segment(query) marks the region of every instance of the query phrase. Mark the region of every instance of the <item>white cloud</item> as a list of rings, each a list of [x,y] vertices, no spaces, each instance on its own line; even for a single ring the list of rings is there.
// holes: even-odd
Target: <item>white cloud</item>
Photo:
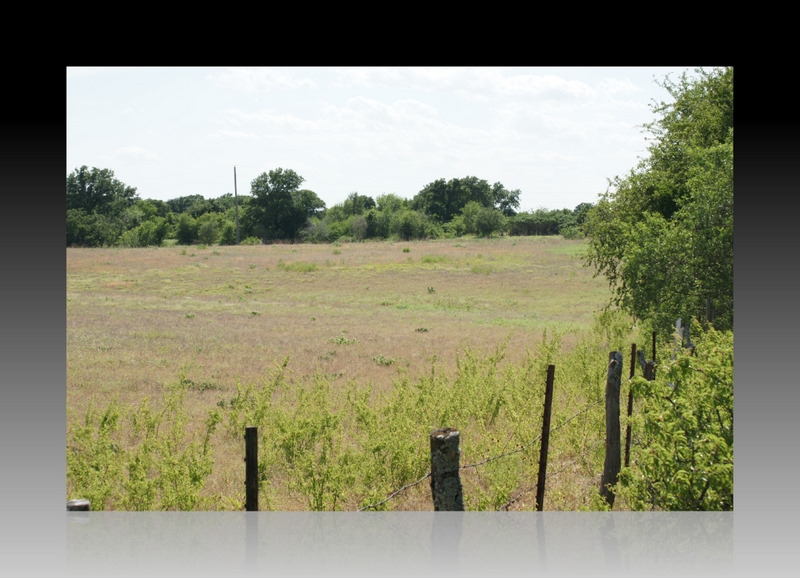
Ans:
[[[159,158],[156,153],[144,147],[136,145],[132,145],[118,149],[113,152],[113,157],[119,159],[144,160],[156,160]]]
[[[215,70],[208,74],[207,78],[212,81],[219,87],[247,93],[255,93],[268,92],[278,89],[317,89],[317,83],[307,76],[302,68],[297,69],[266,67],[262,68],[230,68]]]
[[[238,140],[256,140],[259,138],[258,135],[252,132],[226,130],[222,129],[215,132],[210,136],[213,138],[222,138]]]

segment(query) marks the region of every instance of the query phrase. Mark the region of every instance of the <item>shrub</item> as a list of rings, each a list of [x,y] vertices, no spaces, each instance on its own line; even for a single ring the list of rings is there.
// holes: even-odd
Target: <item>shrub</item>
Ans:
[[[694,355],[689,348],[679,352],[675,359],[660,367],[655,381],[650,382],[636,377],[632,385],[635,397],[642,405],[633,422],[634,429],[641,440],[631,467],[622,470],[617,494],[625,498],[632,509],[689,510],[733,510],[733,334],[712,329],[702,332],[696,327]]]

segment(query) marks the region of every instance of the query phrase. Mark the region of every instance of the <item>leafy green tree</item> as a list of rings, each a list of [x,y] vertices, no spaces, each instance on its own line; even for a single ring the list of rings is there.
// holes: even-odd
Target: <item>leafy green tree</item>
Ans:
[[[124,232],[118,239],[117,244],[121,246],[134,247],[160,246],[167,235],[169,228],[166,218],[155,216],[154,217]]]
[[[330,231],[326,219],[321,219],[316,217],[312,217],[308,221],[306,225],[301,233],[301,237],[303,241],[311,243],[326,243],[332,240]]]
[[[492,184],[492,190],[493,206],[505,216],[508,217],[515,215],[520,203],[519,198],[521,193],[519,189],[509,191],[499,182]]]
[[[183,196],[166,201],[168,206],[171,211],[177,214],[186,213],[196,219],[205,213],[214,210],[214,205],[211,201],[207,200],[201,195],[197,194],[193,195]]]
[[[124,231],[124,228],[121,221],[95,212],[87,214],[84,209],[68,209],[66,216],[66,240],[67,246],[74,246],[97,247],[114,245]]]
[[[197,238],[200,243],[207,244],[213,244],[218,242],[222,230],[225,224],[225,217],[220,213],[213,212],[203,214],[197,221]]]
[[[129,212],[138,200],[136,189],[126,185],[114,177],[114,172],[109,169],[88,168],[83,165],[67,176],[66,184],[67,234],[67,245],[90,246],[112,245],[127,228],[127,222],[133,214],[142,216],[137,212]],[[132,226],[136,226],[142,221],[138,220]]]
[[[485,237],[489,237],[496,233],[502,232],[505,227],[505,215],[500,211],[492,208],[482,207],[478,213],[475,223],[478,235]]]
[[[476,201],[470,201],[461,210],[461,216],[464,228],[466,234],[478,234],[478,217],[483,208],[481,204]]]
[[[295,208],[304,214],[306,218],[318,217],[324,214],[326,207],[325,202],[315,193],[307,189],[303,189],[296,192],[292,195]]]
[[[613,302],[637,318],[647,321],[662,332],[669,332],[676,318],[689,319],[704,313],[706,300],[710,300],[717,329],[733,328],[733,68],[708,71],[699,70],[694,78],[684,74],[677,83],[667,80],[662,84],[674,101],[653,107],[659,118],[646,126],[653,137],[649,156],[625,177],[617,177],[595,206],[588,212],[584,226],[590,240],[586,263],[606,277],[612,290]]]
[[[235,224],[229,221],[225,221],[225,222],[220,233],[219,242],[220,245],[236,245],[236,233]]]
[[[66,209],[81,209],[87,214],[95,213],[113,217],[117,216],[126,208],[132,205],[137,198],[136,189],[126,185],[114,177],[114,172],[109,169],[88,168],[84,165],[69,175],[66,182]]]
[[[579,226],[583,225],[586,220],[588,214],[590,210],[594,207],[594,203],[588,203],[584,202],[577,205],[573,211],[575,218],[575,224]]]
[[[376,209],[382,212],[393,213],[405,208],[409,208],[410,203],[406,200],[393,193],[379,195],[376,200]]]
[[[160,246],[163,242],[168,232],[168,224],[165,218],[156,216],[140,225],[138,235],[141,246]]]
[[[376,206],[375,200],[371,197],[353,192],[347,198],[343,204],[346,213],[351,216],[360,215]]]
[[[192,244],[198,240],[199,227],[196,219],[187,213],[182,213],[179,218],[176,229],[176,237],[179,244],[184,245],[188,245]]]
[[[313,191],[299,189],[305,179],[292,170],[279,168],[262,174],[254,179],[251,184],[251,198],[243,219],[243,226],[249,235],[253,235],[266,240],[292,240],[297,239],[309,219],[326,206]]]
[[[395,236],[403,240],[422,239],[426,237],[427,227],[426,216],[418,211],[406,209],[397,212],[393,214],[390,226],[390,233]]]
[[[447,182],[443,179],[439,179],[425,186],[412,200],[411,204],[413,209],[424,213],[440,223],[446,223],[461,212],[464,207],[470,202],[475,202],[482,206],[493,207],[495,199],[493,188],[486,181],[473,176],[468,176],[461,179],[452,179]],[[504,190],[498,182],[495,187],[499,191]]]

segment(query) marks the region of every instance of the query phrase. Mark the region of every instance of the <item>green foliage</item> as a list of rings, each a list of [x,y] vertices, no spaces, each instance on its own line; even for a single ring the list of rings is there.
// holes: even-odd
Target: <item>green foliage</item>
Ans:
[[[117,244],[121,246],[136,247],[161,246],[168,233],[168,224],[166,219],[162,217],[154,217],[149,220],[123,233],[118,239]]]
[[[733,334],[729,331],[718,331],[712,328],[704,331],[696,324],[693,337],[696,347],[693,354],[689,349],[681,350],[675,359],[659,366],[656,381],[650,382],[636,377],[632,385],[638,408],[632,424],[638,441],[631,467],[622,469],[617,493],[634,509],[684,510],[733,510]]]
[[[292,170],[279,168],[262,174],[255,178],[251,184],[252,197],[242,219],[244,229],[248,234],[267,240],[297,239],[309,219],[317,214],[325,205],[313,191],[299,189],[305,179]]]
[[[180,216],[177,226],[176,235],[178,243],[182,245],[190,245],[199,240],[199,226],[197,220],[186,212]]]
[[[549,210],[540,208],[532,212],[521,212],[508,219],[508,231],[510,235],[530,236],[535,235],[554,235],[561,234],[576,226],[577,220],[576,213],[567,209],[557,210]]]
[[[505,217],[501,211],[490,208],[484,208],[478,213],[475,224],[478,235],[482,237],[489,237],[496,233],[501,233],[505,228]]]
[[[490,187],[487,181],[473,176],[468,176],[464,178],[447,181],[439,179],[427,185],[412,199],[411,203],[413,208],[422,212],[441,224],[449,222],[462,211],[468,203],[473,202],[482,207],[498,210],[502,215],[511,216],[519,205],[520,190],[508,191],[499,181]]]
[[[109,169],[101,169],[82,166],[71,173],[66,180],[66,202],[67,246],[110,246],[115,244],[126,229],[139,225],[146,213],[139,209],[131,212],[139,200],[135,188],[127,186],[114,177],[114,172]],[[134,213],[136,216],[133,222],[129,222]]]
[[[422,213],[415,210],[410,210],[404,209],[393,214],[389,226],[389,230],[391,235],[405,241],[416,239],[422,239],[427,236],[428,228],[427,217]]]
[[[219,240],[219,245],[236,245],[236,231],[235,224],[230,222],[225,222],[220,233]]]
[[[694,80],[684,75],[676,85],[668,80],[662,85],[674,99],[672,103],[663,103],[653,110],[661,116],[647,127],[654,138],[649,150],[651,155],[625,177],[617,177],[595,207],[589,211],[584,225],[591,241],[585,262],[608,279],[615,303],[639,319],[646,320],[662,333],[667,333],[677,317],[687,319],[704,313],[706,300],[710,299],[716,327],[729,330],[733,325],[733,70],[728,68],[710,72],[700,71]]]
[[[102,214],[94,213],[88,213],[83,209],[68,209],[66,216],[66,241],[68,246],[79,246],[92,247],[111,246],[115,244],[124,230],[122,222]]]
[[[112,402],[101,415],[91,408],[87,411],[83,425],[74,427],[68,432],[67,473],[68,485],[73,493],[90,500],[93,510],[192,510],[208,508],[211,503],[200,496],[207,478],[211,475],[214,463],[211,438],[222,418],[218,409],[211,410],[205,420],[203,434],[201,441],[190,439],[186,431],[189,417],[184,406],[185,394],[190,382],[183,378],[168,387],[161,406],[157,411],[151,408],[149,399],[144,399],[138,408],[128,414],[130,425],[127,438],[123,439],[121,423],[125,415],[117,402]]]
[[[128,186],[116,179],[112,170],[95,168],[89,169],[84,165],[68,175],[66,182],[66,210],[75,209],[83,210],[86,214],[95,213],[105,215],[112,218],[119,217],[124,210],[132,205],[137,198],[136,189]]]

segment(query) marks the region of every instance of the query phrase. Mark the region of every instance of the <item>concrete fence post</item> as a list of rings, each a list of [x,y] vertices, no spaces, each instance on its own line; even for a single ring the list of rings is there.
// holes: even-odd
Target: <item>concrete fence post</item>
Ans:
[[[431,488],[435,511],[464,511],[462,486],[459,474],[459,431],[452,428],[441,428],[431,432],[430,436],[431,458]]]
[[[621,469],[620,408],[620,391],[623,360],[621,352],[610,352],[609,357],[609,363],[607,372],[606,395],[606,451],[603,474],[601,479],[600,494],[613,509],[615,495],[609,487],[616,483]]]

